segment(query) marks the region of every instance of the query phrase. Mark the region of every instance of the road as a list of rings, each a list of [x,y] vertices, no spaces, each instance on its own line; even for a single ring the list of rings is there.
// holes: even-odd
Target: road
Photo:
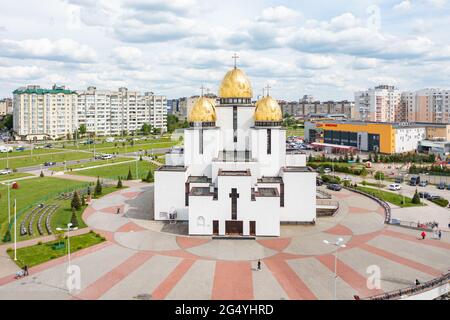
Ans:
[[[42,164],[43,165],[38,165],[34,166],[17,168],[17,172],[34,172],[39,171],[42,169],[49,169],[52,167],[46,167]],[[93,161],[93,157],[85,159],[75,160],[66,161],[66,165],[68,166],[76,164],[85,163]],[[154,153],[164,153],[168,152],[171,148],[159,148],[150,150]],[[128,153],[120,154],[117,156],[122,157],[137,157],[135,152],[130,152]],[[64,162],[56,162],[56,164],[54,167],[60,166],[64,166]]]

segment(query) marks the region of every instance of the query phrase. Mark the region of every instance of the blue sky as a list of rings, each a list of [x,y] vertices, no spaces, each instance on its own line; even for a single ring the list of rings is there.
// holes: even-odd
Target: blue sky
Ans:
[[[404,0],[375,1],[359,0],[272,1],[124,0],[17,0],[3,2],[0,14],[0,97],[9,96],[15,88],[28,84],[38,84],[46,88],[55,83],[75,89],[82,89],[91,85],[106,89],[113,89],[123,86],[133,89],[165,94],[170,98],[198,94],[202,84],[215,93],[224,74],[233,64],[232,56],[235,51],[240,57],[238,64],[250,77],[256,97],[268,83],[272,88],[272,95],[278,99],[296,100],[307,93],[321,100],[336,99],[353,99],[353,92],[383,83],[397,86],[402,90],[412,90],[429,87],[450,88],[450,0]]]

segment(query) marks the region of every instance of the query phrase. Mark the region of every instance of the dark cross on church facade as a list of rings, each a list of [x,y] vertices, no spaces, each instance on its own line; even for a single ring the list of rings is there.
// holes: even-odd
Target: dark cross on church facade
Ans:
[[[231,191],[231,193],[229,193],[229,197],[231,198],[231,219],[233,220],[237,220],[237,200],[239,197],[239,195],[236,188],[232,188]]]
[[[234,67],[236,70],[237,64],[237,59],[239,59],[239,57],[235,52],[234,55],[232,57],[234,60]]]

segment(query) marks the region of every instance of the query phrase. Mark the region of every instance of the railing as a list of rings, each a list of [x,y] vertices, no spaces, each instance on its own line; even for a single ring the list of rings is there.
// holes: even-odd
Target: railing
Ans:
[[[328,193],[328,192],[318,189],[317,190],[316,198],[319,199],[330,199],[332,198],[331,194]]]
[[[316,209],[316,215],[319,216],[334,216],[339,210],[340,206],[338,201],[333,200],[329,200],[317,199],[316,201],[316,205],[324,206],[328,206],[331,208],[322,208]]]
[[[381,294],[365,298],[365,300],[383,300],[398,299],[404,296],[408,296],[420,293],[434,288],[442,285],[446,283],[450,283],[450,272],[448,272],[437,278],[431,280],[424,283],[408,287],[408,288],[396,290]]]
[[[346,189],[360,194],[370,198],[377,202],[378,203],[382,206],[385,212],[385,223],[388,224],[390,223],[391,217],[391,209],[388,203],[387,202],[368,193],[352,188],[343,186]]]

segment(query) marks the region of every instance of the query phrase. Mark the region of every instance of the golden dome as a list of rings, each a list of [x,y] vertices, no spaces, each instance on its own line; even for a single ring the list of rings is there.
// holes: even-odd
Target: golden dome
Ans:
[[[280,107],[276,100],[269,96],[266,96],[257,101],[255,107],[256,105],[255,116],[255,121],[267,121],[278,122],[282,121],[282,112]]]
[[[224,98],[252,98],[252,90],[250,82],[244,72],[238,68],[234,68],[227,72],[221,83],[219,90],[219,97]]]
[[[194,104],[188,116],[188,122],[216,122],[215,100],[201,96],[197,100]]]

